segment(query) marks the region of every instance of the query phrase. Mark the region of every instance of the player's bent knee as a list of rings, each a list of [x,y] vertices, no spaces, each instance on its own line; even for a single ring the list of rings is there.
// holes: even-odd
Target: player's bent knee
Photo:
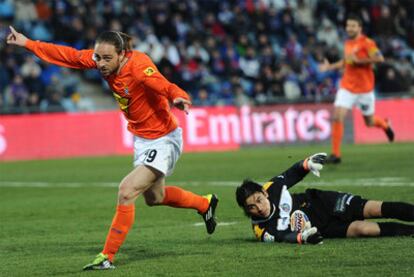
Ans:
[[[135,195],[133,191],[129,189],[122,189],[120,188],[118,192],[118,198],[121,202],[124,201],[128,201],[134,198]]]
[[[369,200],[365,205],[363,211],[364,218],[376,218],[381,217],[382,214],[381,209],[382,203],[381,201],[377,201]]]
[[[138,196],[140,192],[135,189],[130,183],[126,182],[123,180],[120,185],[119,187],[118,194],[118,198],[120,202],[121,203],[126,201],[130,201],[134,199]]]

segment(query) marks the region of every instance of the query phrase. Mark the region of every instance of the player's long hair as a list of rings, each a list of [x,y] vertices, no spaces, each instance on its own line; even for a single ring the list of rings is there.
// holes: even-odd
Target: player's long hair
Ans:
[[[257,192],[262,192],[263,190],[262,186],[253,181],[249,179],[245,179],[241,185],[237,187],[236,192],[236,199],[238,204],[244,211],[246,216],[251,217],[251,215],[247,212],[246,207],[246,199],[250,196]]]
[[[104,31],[97,37],[96,42],[97,43],[108,43],[114,45],[117,52],[117,53],[121,53],[123,49],[127,52],[132,50],[133,47],[132,42],[132,37],[129,35],[121,32],[115,31]]]

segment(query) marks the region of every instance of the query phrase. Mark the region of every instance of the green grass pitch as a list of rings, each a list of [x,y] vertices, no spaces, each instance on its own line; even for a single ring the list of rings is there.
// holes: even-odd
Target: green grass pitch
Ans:
[[[194,153],[184,154],[178,164],[174,175],[167,179],[169,184],[178,185],[201,194],[215,192],[220,198],[217,215],[220,224],[213,235],[208,236],[196,211],[163,207],[146,207],[142,198],[137,200],[136,221],[115,261],[116,270],[102,273],[81,271],[82,267],[92,259],[101,250],[114,213],[118,183],[131,168],[131,157],[86,158],[46,161],[0,162],[0,276],[96,276],[103,274],[107,276],[332,276],[411,276],[413,271],[414,245],[412,237],[399,238],[347,239],[325,240],[323,245],[260,244],[254,240],[249,221],[237,206],[234,197],[235,187],[245,176],[263,182],[286,169],[296,161],[316,152],[327,151],[329,146],[286,146],[282,147],[253,148],[223,153]],[[343,150],[343,163],[338,166],[326,166],[318,178],[310,174],[293,190],[300,191],[309,186],[351,192],[372,199],[414,202],[414,144],[398,143],[394,144],[345,146]]]

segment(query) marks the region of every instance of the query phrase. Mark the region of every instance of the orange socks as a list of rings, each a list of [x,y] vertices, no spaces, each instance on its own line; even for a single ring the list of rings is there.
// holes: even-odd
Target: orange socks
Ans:
[[[162,205],[167,205],[172,207],[183,208],[189,208],[196,209],[200,213],[204,213],[208,208],[209,204],[206,198],[185,190],[178,187],[172,186],[165,186],[165,196],[163,200]]]
[[[102,253],[108,255],[108,260],[113,261],[115,255],[126,238],[127,235],[134,222],[135,214],[135,204],[129,205],[118,205],[109,231],[106,240]],[[174,207],[185,208],[192,208],[197,210],[198,212],[203,213],[208,209],[209,204],[208,199],[177,187],[171,186],[165,186],[165,196],[162,204]]]
[[[340,150],[343,134],[344,130],[344,126],[342,122],[333,122],[332,125],[332,154],[336,156],[336,157],[340,157],[341,155],[341,150]]]
[[[118,205],[116,211],[113,221],[106,239],[105,245],[102,253],[108,255],[108,260],[113,261],[114,256],[117,252],[124,241],[127,235],[129,230],[134,223],[135,213],[135,204],[129,205]]]
[[[385,130],[389,127],[387,122],[383,119],[377,116],[374,116],[374,126],[376,127],[383,128],[381,129]]]

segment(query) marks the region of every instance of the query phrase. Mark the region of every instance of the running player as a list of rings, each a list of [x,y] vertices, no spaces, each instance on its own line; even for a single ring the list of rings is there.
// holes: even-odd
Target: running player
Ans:
[[[315,189],[308,189],[303,193],[292,194],[287,190],[303,179],[310,171],[319,177],[319,172],[322,168],[327,156],[326,153],[318,153],[296,163],[286,171],[274,177],[262,186],[251,180],[246,180],[236,189],[236,197],[238,204],[251,219],[253,230],[257,238],[263,242],[282,242],[320,244],[324,238],[366,237],[414,235],[414,225],[392,222],[375,222],[364,220],[370,218],[390,218],[414,222],[414,205],[400,202],[387,202],[368,200],[352,194],[333,191],[326,191]],[[297,213],[310,221],[301,229],[293,228]]]
[[[345,41],[344,50],[344,58],[336,62],[331,64],[326,60],[319,67],[321,72],[332,70],[344,69],[343,77],[340,83],[340,87],[337,92],[334,104],[334,110],[332,128],[332,153],[326,162],[336,164],[341,163],[341,144],[344,131],[344,120],[348,111],[355,105],[359,107],[363,115],[366,126],[371,127],[377,127],[383,129],[390,143],[394,140],[394,133],[389,121],[381,118],[375,115],[374,73],[373,70],[373,64],[384,62],[384,58],[373,40],[362,34],[362,21],[356,15],[351,15],[347,17],[346,26],[346,31],[349,39]]]
[[[208,233],[212,235],[216,226],[214,215],[218,200],[214,194],[201,196],[174,186],[165,186],[165,178],[173,172],[174,167],[182,152],[182,131],[170,110],[170,103],[187,114],[191,104],[188,94],[174,84],[170,83],[158,70],[149,57],[143,53],[132,50],[131,37],[121,32],[107,31],[100,34],[96,40],[94,49],[78,50],[69,47],[31,40],[10,26],[11,33],[7,37],[8,44],[24,47],[45,61],[61,66],[78,69],[93,69],[97,68],[112,90],[113,94],[128,122],[128,129],[134,136],[134,168],[121,182],[119,186],[117,208],[102,251],[97,256],[92,263],[85,266],[84,270],[114,269],[113,260],[133,224],[135,216],[135,201],[142,193],[148,206],[159,205],[167,205],[173,207],[195,209],[204,219]]]

